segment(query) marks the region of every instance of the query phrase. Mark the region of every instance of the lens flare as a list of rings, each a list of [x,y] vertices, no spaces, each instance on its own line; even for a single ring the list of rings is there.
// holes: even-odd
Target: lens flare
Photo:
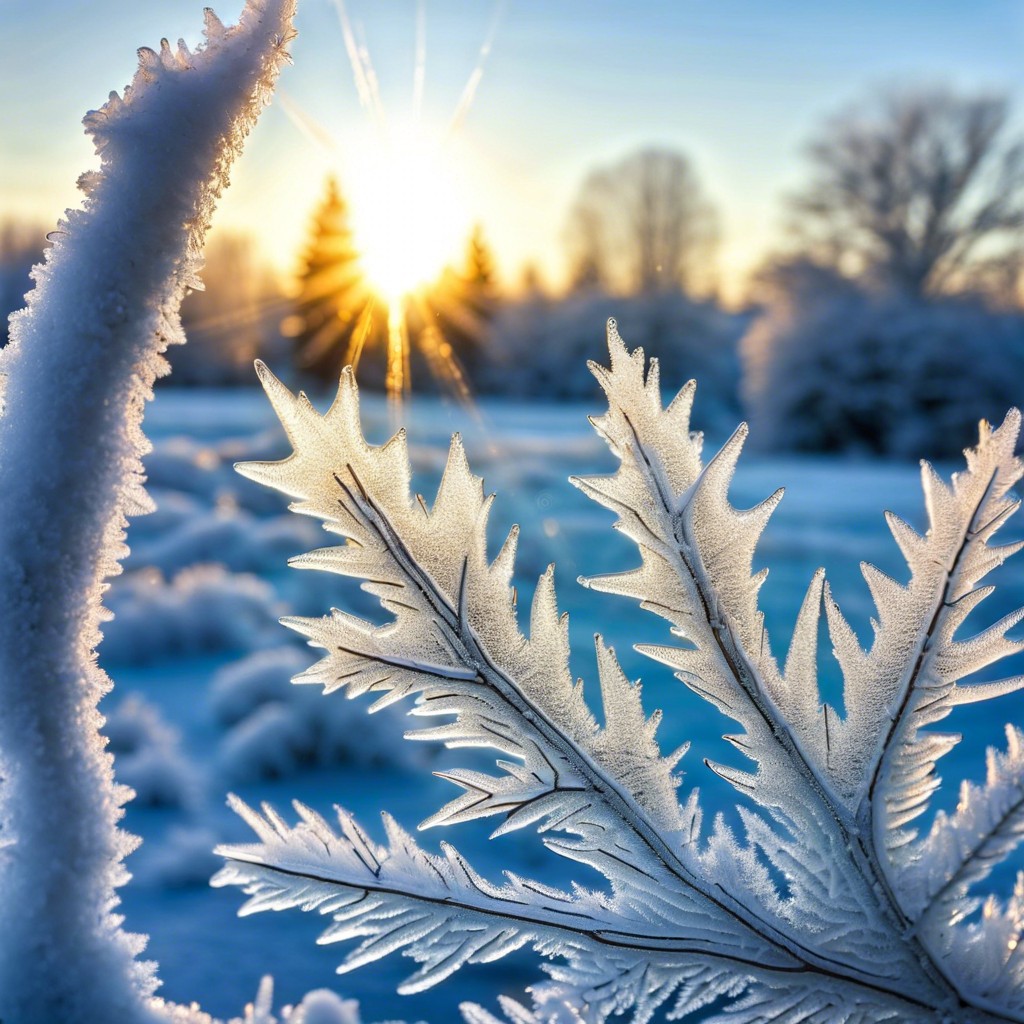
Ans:
[[[346,183],[350,194],[355,239],[369,283],[391,308],[401,305],[406,297],[437,280],[444,267],[457,260],[471,223],[467,212],[460,202],[456,169],[448,162],[438,134],[419,124],[389,128],[384,138],[366,146],[352,159]]]
[[[410,385],[410,346],[415,346],[435,377],[464,402],[471,402],[467,379],[452,342],[477,347],[483,339],[490,302],[491,274],[453,269],[465,261],[465,246],[472,220],[463,200],[469,191],[460,180],[452,148],[476,95],[504,9],[504,0],[497,0],[486,35],[452,119],[445,128],[430,125],[422,112],[426,74],[426,8],[423,0],[417,6],[411,120],[394,120],[385,108],[369,48],[349,18],[344,0],[334,1],[359,100],[368,122],[362,141],[341,153],[324,130],[290,98],[282,109],[309,140],[340,157],[344,202],[332,180],[328,202],[321,211],[334,235],[313,244],[296,290],[296,313],[284,319],[282,332],[296,340],[300,361],[307,370],[332,364],[332,354],[345,348],[345,362],[355,367],[367,346],[384,345],[387,394],[396,408]]]

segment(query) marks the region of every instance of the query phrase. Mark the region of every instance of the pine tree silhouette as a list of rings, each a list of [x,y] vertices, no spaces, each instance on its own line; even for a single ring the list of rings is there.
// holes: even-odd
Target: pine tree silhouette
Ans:
[[[462,271],[448,270],[432,298],[439,331],[450,346],[453,354],[471,378],[483,359],[491,323],[497,313],[500,297],[496,282],[495,259],[480,224],[475,224],[467,241]]]
[[[330,382],[336,382],[343,364],[358,362],[363,349],[381,340],[386,329],[386,312],[368,285],[355,244],[349,218],[349,209],[335,178],[329,176],[324,198],[314,215],[311,236],[305,251],[293,313],[286,319],[282,330],[293,339],[295,360],[300,369]],[[364,374],[372,385],[375,376],[372,370]]]

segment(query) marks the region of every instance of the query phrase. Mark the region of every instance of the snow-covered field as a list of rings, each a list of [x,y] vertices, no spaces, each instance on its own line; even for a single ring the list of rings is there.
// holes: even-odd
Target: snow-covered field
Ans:
[[[127,815],[127,827],[144,838],[144,846],[128,860],[135,877],[123,893],[128,926],[150,934],[150,953],[160,961],[165,995],[225,1016],[237,1014],[265,972],[275,974],[278,1002],[296,1001],[307,989],[328,986],[363,1001],[366,1019],[455,1020],[454,1006],[468,998],[492,1004],[495,991],[513,990],[534,976],[528,957],[464,971],[448,985],[416,997],[398,997],[393,989],[413,965],[397,957],[340,979],[332,977],[340,951],[314,945],[320,921],[296,913],[237,920],[238,892],[209,889],[206,883],[218,863],[209,851],[216,841],[244,839],[245,831],[223,804],[228,790],[285,808],[293,796],[325,812],[337,801],[370,823],[383,807],[411,828],[438,807],[450,787],[430,774],[445,765],[445,753],[401,741],[404,719],[399,709],[368,718],[358,703],[286,682],[315,656],[275,620],[285,613],[319,614],[335,604],[375,618],[374,604],[346,580],[286,569],[286,558],[325,542],[316,522],[287,513],[282,499],[233,473],[234,461],[283,455],[287,448],[264,397],[255,391],[179,391],[162,390],[147,415],[146,429],[156,448],[146,462],[157,512],[132,523],[127,572],[113,583],[101,659],[116,684],[103,706],[120,777],[140,793]],[[594,680],[593,637],[598,630],[615,646],[630,677],[643,676],[645,705],[667,712],[659,737],[667,750],[691,739],[684,786],[699,785],[712,806],[729,806],[733,797],[702,763],[704,756],[735,762],[737,754],[719,739],[728,724],[661,667],[630,651],[633,642],[666,639],[665,624],[619,598],[584,591],[575,578],[633,565],[633,549],[610,529],[611,517],[567,483],[571,473],[611,470],[612,460],[585,420],[599,405],[557,407],[487,402],[474,415],[434,399],[417,398],[403,412],[421,490],[429,501],[444,461],[447,436],[461,430],[474,467],[499,495],[492,524],[495,546],[513,521],[522,525],[517,585],[525,609],[536,577],[554,560],[562,609],[569,611],[576,673]],[[888,507],[919,527],[924,518],[915,465],[758,458],[743,461],[732,492],[735,504],[750,505],[783,483],[789,489],[761,544],[760,564],[772,567],[761,597],[777,655],[784,656],[792,623],[812,571],[823,564],[841,603],[866,642],[871,603],[857,566],[863,558],[898,576],[901,561],[880,513]],[[1024,720],[1024,696],[963,711],[953,722],[967,737],[945,764],[948,778],[979,773],[984,746],[1002,741],[1002,722]],[[529,839],[507,837],[487,844],[487,828],[465,827],[450,838],[492,877],[508,866],[536,875],[552,869]],[[1012,564],[996,578],[1002,587],[989,616],[1024,603],[1024,571]],[[377,441],[390,432],[386,405],[370,395],[364,399],[364,421]]]

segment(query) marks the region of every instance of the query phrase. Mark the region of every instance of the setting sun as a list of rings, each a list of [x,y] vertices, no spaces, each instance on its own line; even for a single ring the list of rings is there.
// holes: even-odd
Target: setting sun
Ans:
[[[368,280],[390,307],[399,306],[408,295],[437,279],[445,266],[458,259],[469,225],[468,215],[459,200],[456,169],[446,158],[441,139],[428,135],[424,126],[395,126],[382,132],[374,144],[363,146],[351,165],[349,184],[355,239]]]

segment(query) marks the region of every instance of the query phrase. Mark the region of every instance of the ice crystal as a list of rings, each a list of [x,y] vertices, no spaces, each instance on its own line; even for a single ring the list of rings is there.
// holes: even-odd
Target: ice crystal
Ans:
[[[736,791],[740,831],[719,820],[705,824],[696,790],[677,794],[680,751],[663,758],[655,738],[659,714],[648,716],[608,646],[596,640],[603,727],[570,674],[567,622],[557,610],[551,569],[538,582],[527,635],[518,627],[512,578],[516,530],[492,560],[484,542],[490,503],[455,437],[435,502],[412,496],[404,432],[379,448],[366,443],[360,427],[356,385],[349,370],[325,416],[260,367],[260,376],[295,451],[282,462],[245,464],[240,471],[295,498],[294,510],[317,517],[343,542],[297,558],[294,564],[359,578],[391,618],[381,626],[343,612],[286,621],[327,655],[297,680],[376,699],[375,708],[413,697],[409,714],[428,723],[410,738],[494,749],[495,773],[462,768],[444,773],[460,792],[423,825],[497,817],[494,834],[535,827],[550,851],[599,871],[607,887],[561,889],[508,872],[501,883],[484,878],[451,845],[432,855],[387,815],[382,845],[342,810],[335,825],[296,803],[297,823],[233,800],[258,841],[220,849],[227,862],[215,881],[246,889],[245,912],[296,907],[330,917],[323,941],[359,940],[341,965],[348,970],[400,950],[420,964],[401,990],[426,989],[469,963],[493,961],[527,945],[553,960],[529,1007],[502,1000],[508,1021],[599,1021],[620,1014],[645,1022],[664,1004],[676,1018],[714,1004],[712,1021],[763,1022],[1024,1021],[1024,880],[1006,905],[977,891],[995,865],[1012,854],[1024,833],[1024,735],[1010,727],[1006,752],[990,752],[985,785],[965,784],[957,812],[937,815],[925,836],[916,827],[938,787],[936,764],[958,740],[933,728],[956,707],[1019,689],[1024,679],[973,682],[974,674],[1023,646],[1006,636],[1020,612],[964,640],[964,620],[992,591],[983,578],[1020,546],[991,543],[1018,504],[1009,491],[1023,473],[1014,451],[1021,417],[1013,410],[997,430],[982,423],[979,443],[949,483],[922,469],[929,528],[922,536],[892,515],[888,523],[910,569],[906,585],[864,565],[877,610],[873,643],[864,651],[818,572],[812,579],[784,665],[774,655],[757,597],[765,572],[752,573],[754,550],[782,491],[747,511],[732,507],[727,494],[746,434],[742,426],[708,462],[690,425],[693,382],[663,408],[657,362],[628,350],[609,321],[610,367],[591,366],[608,399],[608,412],[592,422],[620,462],[616,473],[574,481],[588,496],[617,513],[619,529],[640,549],[639,568],[583,582],[593,589],[634,598],[670,623],[670,642],[641,647],[738,725],[729,739],[748,763],[711,765]],[[844,680],[843,714],[821,703],[817,644],[822,604]],[[495,1024],[487,1010],[465,1007],[470,1024]]]

